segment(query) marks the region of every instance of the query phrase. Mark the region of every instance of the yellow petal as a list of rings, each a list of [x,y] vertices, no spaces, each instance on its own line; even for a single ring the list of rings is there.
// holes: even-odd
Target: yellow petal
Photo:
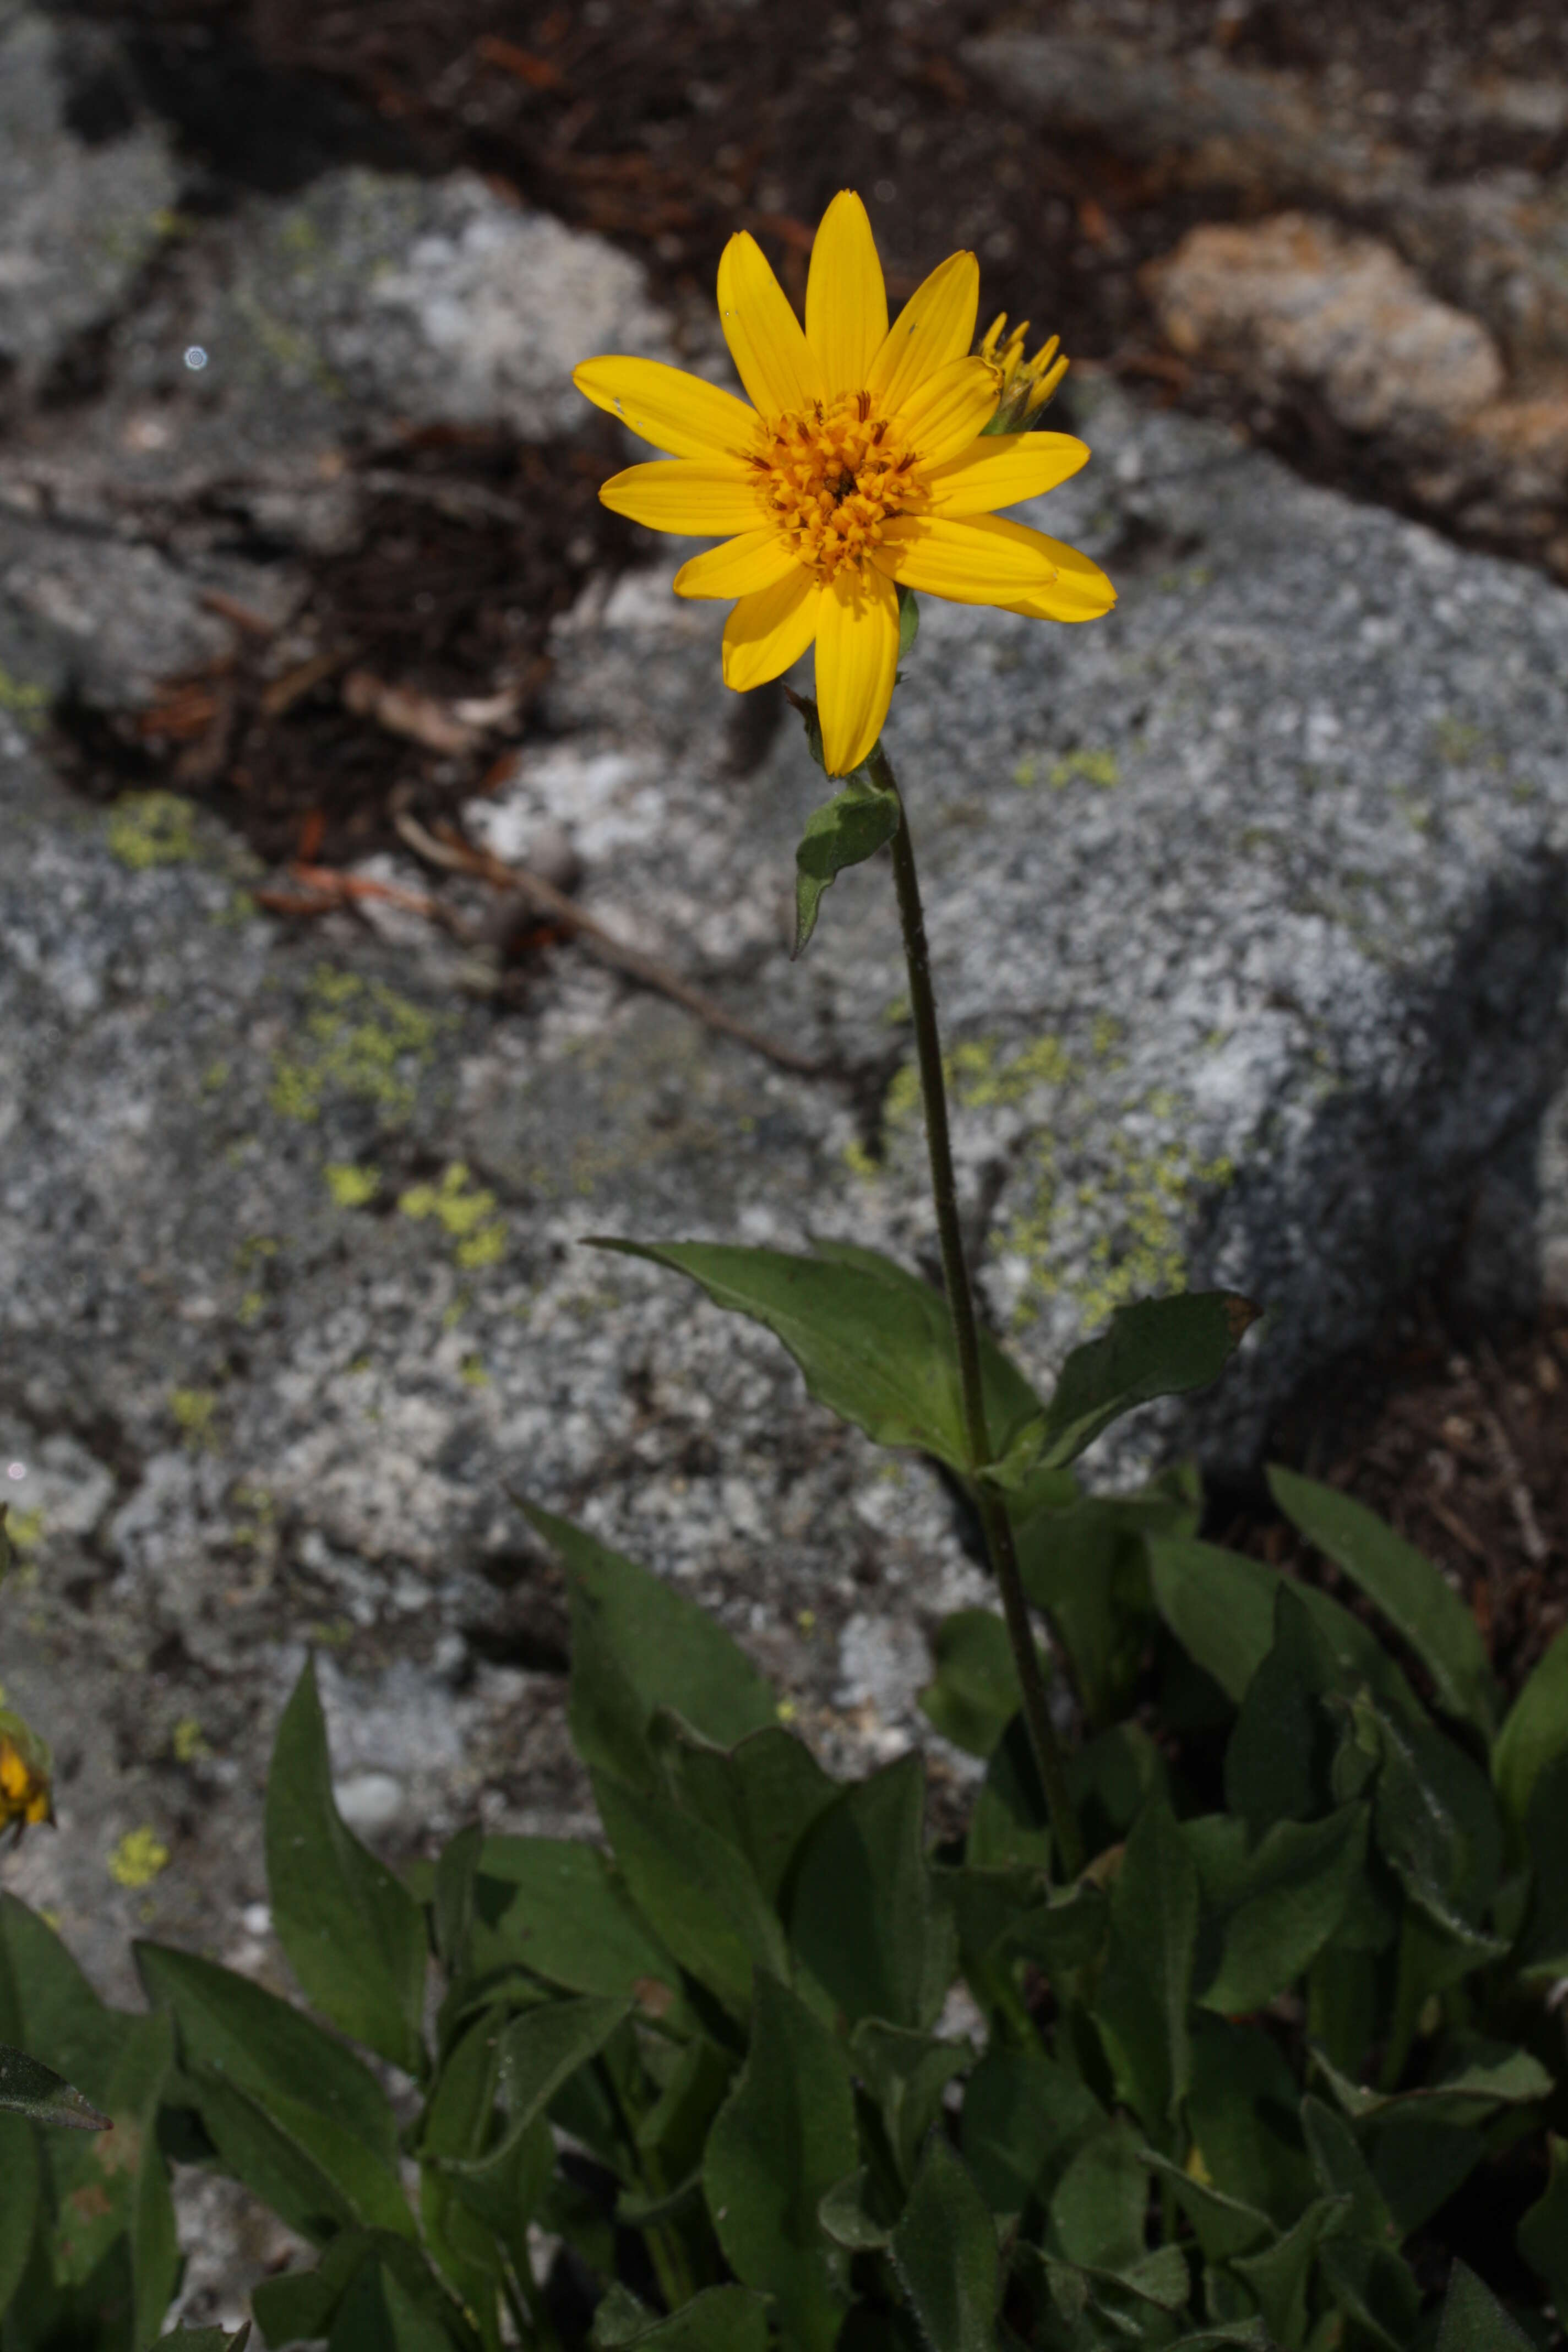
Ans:
[[[900,611],[892,581],[875,572],[864,582],[847,565],[821,593],[816,639],[816,682],[826,772],[833,776],[847,774],[865,760],[879,737],[891,698],[898,663]]]
[[[797,319],[762,250],[748,232],[731,236],[721,258],[717,288],[722,329],[742,385],[758,410],[770,418],[797,410],[824,394],[822,373]]]
[[[923,474],[931,498],[930,512],[959,516],[985,514],[1049,491],[1079,471],[1090,454],[1086,445],[1072,436],[1045,432],[989,436],[977,440],[973,448]]]
[[[730,394],[689,373],[652,360],[611,355],[584,361],[574,371],[573,383],[595,405],[618,417],[647,442],[678,457],[706,457],[748,451],[756,442],[758,420],[754,413]]]
[[[805,301],[805,331],[830,396],[866,387],[871,364],[887,334],[888,316],[883,275],[865,205],[856,193],[846,190],[835,196],[819,226],[812,251]]]
[[[989,535],[994,542],[1026,543],[1054,567],[1056,578],[1044,588],[1028,592],[1021,598],[1008,603],[1006,608],[1026,617],[1074,623],[1100,617],[1118,601],[1115,587],[1099,565],[1075,549],[1043,533],[999,517],[976,518],[970,527]]]
[[[722,654],[724,683],[736,691],[746,691],[782,675],[804,654],[816,635],[821,591],[813,574],[799,565],[772,587],[742,597],[731,614],[724,632]]]
[[[767,527],[744,533],[689,559],[677,573],[672,583],[675,593],[690,598],[722,600],[742,597],[771,587],[793,572],[803,570],[794,551],[774,528]]]
[[[737,460],[676,458],[637,465],[609,478],[600,488],[600,499],[607,507],[650,529],[682,535],[708,537],[749,531],[758,527],[763,509],[752,474]]]
[[[961,520],[944,517],[904,516],[889,522],[882,542],[872,551],[874,562],[892,579],[913,589],[961,603],[1009,605],[1049,589],[1056,578],[1056,566],[1044,551],[1056,544],[1020,526],[999,526],[992,517]]]
[[[897,415],[895,432],[915,450],[917,463],[922,472],[966,451],[995,413],[1000,392],[994,371],[977,356],[961,356],[924,381]]]
[[[872,362],[868,385],[882,408],[889,413],[901,406],[925,378],[968,352],[973,341],[979,290],[979,264],[972,252],[955,253],[932,271],[906,304]]]

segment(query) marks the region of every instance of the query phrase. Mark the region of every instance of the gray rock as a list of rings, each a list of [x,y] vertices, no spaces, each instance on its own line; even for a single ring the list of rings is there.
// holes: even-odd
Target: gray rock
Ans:
[[[116,317],[142,267],[171,231],[178,176],[163,133],[142,125],[100,144],[89,145],[67,128],[66,30],[33,10],[16,7],[0,16],[0,369],[16,368],[25,391],[38,382],[78,338]]]
[[[875,866],[839,879],[806,959],[786,961],[792,847],[824,785],[791,722],[746,776],[732,773],[715,609],[678,604],[661,565],[560,628],[551,724],[482,821],[514,850],[558,827],[582,862],[584,906],[792,1045],[839,1057],[849,1077],[801,1081],[565,948],[537,967],[523,1010],[500,1018],[459,992],[461,953],[442,936],[379,941],[336,919],[305,938],[255,917],[244,857],[205,817],[132,803],[101,817],[68,800],[14,728],[0,756],[9,856],[0,881],[0,1262],[7,1461],[58,1469],[68,1494],[29,1531],[26,1704],[81,1757],[93,1837],[28,1843],[28,1885],[110,1970],[121,1914],[104,1896],[111,1835],[149,1825],[172,1859],[135,1901],[164,1933],[262,1900],[254,1802],[267,1744],[306,1640],[322,1649],[337,1774],[397,1783],[396,1844],[460,1822],[578,1832],[592,1819],[564,1738],[559,1578],[507,1498],[509,1482],[647,1561],[735,1628],[828,1755],[851,1761],[918,1736],[919,1632],[986,1591],[942,1486],[920,1462],[889,1461],[811,1404],[777,1345],[651,1269],[583,1246],[595,1232],[803,1244],[815,1230],[932,1260],[889,877]],[[1213,429],[1132,414],[1107,394],[1085,422],[1096,462],[1040,519],[1106,559],[1124,591],[1115,617],[1077,633],[930,604],[889,732],[921,844],[936,970],[952,1057],[961,1179],[991,1314],[1041,1382],[1116,1303],[1187,1281],[1231,1282],[1265,1300],[1271,1320],[1214,1399],[1133,1432],[1098,1475],[1123,1476],[1178,1444],[1234,1465],[1305,1373],[1370,1332],[1532,1140],[1560,1076],[1568,599],[1536,578],[1301,484]]]

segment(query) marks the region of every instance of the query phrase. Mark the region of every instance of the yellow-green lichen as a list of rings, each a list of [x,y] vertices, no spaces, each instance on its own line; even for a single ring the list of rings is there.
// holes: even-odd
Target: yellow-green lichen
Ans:
[[[177,1764],[184,1766],[209,1757],[212,1752],[198,1718],[188,1715],[179,1719],[173,1727],[171,1735],[171,1751]]]
[[[461,1163],[454,1163],[446,1170],[438,1185],[422,1184],[412,1187],[399,1197],[398,1209],[415,1220],[434,1219],[455,1244],[454,1256],[458,1267],[471,1271],[497,1263],[505,1254],[508,1233],[493,1192],[472,1187],[469,1171]]]
[[[107,836],[109,850],[120,862],[133,870],[145,870],[157,866],[190,862],[198,853],[193,803],[186,797],[161,789],[122,794],[114,803],[108,817]]]
[[[130,1890],[139,1890],[152,1884],[170,1863],[170,1850],[151,1826],[144,1825],[124,1833],[108,1858],[108,1872],[117,1885]]]
[[[1043,1135],[1035,1145],[1034,1189],[1028,1205],[1011,1219],[999,1236],[1004,1251],[1022,1260],[1026,1271],[1013,1318],[1018,1325],[1032,1321],[1046,1299],[1063,1292],[1071,1297],[1087,1329],[1101,1324],[1118,1308],[1148,1296],[1168,1295],[1187,1286],[1185,1236],[1194,1198],[1199,1191],[1230,1184],[1236,1172],[1228,1158],[1199,1160],[1180,1139],[1147,1148],[1120,1130],[1110,1138],[1099,1171],[1065,1181],[1052,1140]],[[1142,1112],[1165,1118],[1174,1114],[1174,1099],[1161,1090],[1139,1106]],[[1082,1270],[1069,1279],[1061,1270],[1071,1264]]]
[[[490,1385],[490,1376],[481,1358],[477,1353],[471,1352],[464,1357],[459,1368],[459,1377],[466,1386],[476,1389],[482,1389]]]
[[[354,1209],[365,1206],[374,1200],[380,1188],[381,1179],[379,1171],[374,1167],[363,1167],[351,1163],[328,1163],[323,1170],[324,1181],[334,1202],[341,1208]]]
[[[45,1530],[45,1514],[42,1507],[36,1507],[26,1511],[13,1511],[6,1516],[5,1529],[13,1551],[19,1556],[24,1556],[37,1549],[43,1538]]]
[[[274,1057],[268,1099],[278,1115],[306,1124],[317,1120],[328,1096],[339,1095],[376,1105],[392,1121],[406,1120],[416,1106],[415,1073],[429,1062],[442,1021],[377,981],[323,966],[311,977],[299,1043]]]
[[[842,1156],[846,1165],[853,1175],[864,1181],[873,1181],[882,1174],[881,1166],[858,1138],[852,1138],[844,1147]]]
[[[169,1392],[169,1410],[186,1446],[193,1452],[218,1451],[218,1441],[215,1424],[218,1403],[216,1392],[191,1388],[177,1388]]]
[[[1054,763],[1047,780],[1053,790],[1063,790],[1075,781],[1082,781],[1098,789],[1106,790],[1115,787],[1121,781],[1120,765],[1115,753],[1109,750],[1094,751],[1079,749],[1069,752]]]
[[[49,699],[48,689],[38,684],[16,678],[0,665],[0,712],[12,719],[27,732],[41,731],[47,717]]]

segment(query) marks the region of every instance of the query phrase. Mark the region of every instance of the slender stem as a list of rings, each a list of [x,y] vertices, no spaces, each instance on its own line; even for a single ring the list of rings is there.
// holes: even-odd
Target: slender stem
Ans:
[[[890,845],[907,965],[944,1282],[952,1323],[961,1386],[966,1444],[978,1512],[1018,1674],[1027,1731],[1065,1874],[1075,1879],[1084,1867],[1085,1855],[1067,1787],[1062,1753],[1051,1718],[1005,1503],[978,1474],[994,1459],[984,1396],[979,1331],[960,1224],[939,1028],[914,851],[909,821],[890,761],[879,742],[868,762],[876,783],[900,799],[900,824]]]

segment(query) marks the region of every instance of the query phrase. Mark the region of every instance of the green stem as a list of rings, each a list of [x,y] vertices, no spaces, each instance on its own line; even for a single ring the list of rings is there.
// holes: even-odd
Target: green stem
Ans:
[[[901,820],[890,845],[905,951],[944,1282],[953,1328],[967,1448],[975,1500],[1016,1663],[1029,1738],[1064,1872],[1069,1879],[1079,1875],[1086,1857],[1067,1788],[1063,1757],[1051,1718],[1005,1503],[978,1474],[994,1459],[984,1397],[979,1332],[959,1218],[940,1035],[914,851],[908,817],[889,759],[879,741],[868,763],[875,783],[899,799]]]

